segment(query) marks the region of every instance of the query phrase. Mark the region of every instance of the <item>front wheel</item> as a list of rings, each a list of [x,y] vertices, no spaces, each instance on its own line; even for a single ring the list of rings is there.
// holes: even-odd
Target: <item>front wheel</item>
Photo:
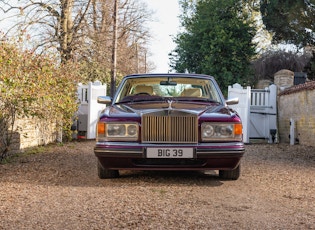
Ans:
[[[98,172],[98,177],[101,179],[106,179],[115,178],[119,177],[119,171],[117,170],[110,170],[103,167],[99,161],[98,162],[97,166]]]
[[[238,165],[237,168],[236,168],[232,170],[219,170],[219,175],[221,179],[230,180],[237,180],[239,178],[240,174],[240,165]]]

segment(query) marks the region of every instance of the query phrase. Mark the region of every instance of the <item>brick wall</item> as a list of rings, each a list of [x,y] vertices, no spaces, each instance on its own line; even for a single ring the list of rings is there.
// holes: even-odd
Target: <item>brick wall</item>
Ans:
[[[300,144],[306,145],[315,146],[315,81],[311,81],[304,84],[299,85],[291,87],[283,91],[278,94],[278,118],[279,134],[280,142],[290,142],[289,136],[290,132],[290,118],[295,119],[295,136],[299,141]]]

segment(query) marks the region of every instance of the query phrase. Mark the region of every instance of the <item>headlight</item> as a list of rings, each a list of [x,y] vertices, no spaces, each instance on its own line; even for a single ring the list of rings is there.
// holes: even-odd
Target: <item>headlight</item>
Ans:
[[[229,140],[241,141],[242,139],[242,124],[238,123],[218,123],[204,122],[201,126],[201,135],[202,141],[224,141],[226,140],[231,141]]]
[[[109,122],[111,123],[98,122],[97,129],[97,140],[100,141],[137,141],[138,139],[138,133],[139,128],[138,123],[133,122],[129,123],[115,123]]]

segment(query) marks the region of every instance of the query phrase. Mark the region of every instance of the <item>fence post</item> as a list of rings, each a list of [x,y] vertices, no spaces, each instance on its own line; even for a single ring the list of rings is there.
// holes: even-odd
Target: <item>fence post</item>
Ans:
[[[237,83],[232,86],[228,86],[228,98],[235,98],[235,97],[239,98],[239,103],[236,105],[230,105],[229,107],[233,108],[240,116],[242,121],[243,129],[243,142],[245,143],[249,143],[249,124],[250,118],[249,120],[250,113],[250,109],[251,91],[251,87],[247,86],[245,90],[240,84]]]
[[[89,82],[88,89],[88,121],[87,134],[86,138],[89,139],[94,139],[96,136],[96,126],[100,113],[105,107],[105,105],[97,103],[97,97],[100,96],[105,96],[107,88],[106,89],[106,84],[102,85],[102,83],[98,81],[93,82],[95,83]]]

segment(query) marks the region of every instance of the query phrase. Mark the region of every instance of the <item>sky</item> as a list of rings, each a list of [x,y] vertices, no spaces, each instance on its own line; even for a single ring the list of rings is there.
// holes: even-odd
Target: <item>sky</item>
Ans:
[[[175,47],[175,43],[173,43],[172,38],[174,35],[175,37],[179,30],[179,21],[178,17],[180,12],[179,7],[178,0],[144,0],[147,4],[148,8],[156,12],[153,16],[155,20],[149,24],[151,29],[152,37],[150,48],[152,55],[150,58],[150,60],[155,63],[156,69],[151,72],[158,73],[165,73],[169,71],[169,59],[168,55]]]

